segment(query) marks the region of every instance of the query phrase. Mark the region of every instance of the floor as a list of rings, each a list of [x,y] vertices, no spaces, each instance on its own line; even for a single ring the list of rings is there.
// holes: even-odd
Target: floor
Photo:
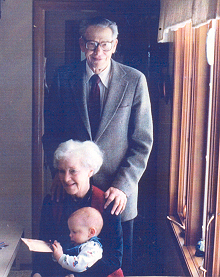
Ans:
[[[9,275],[7,276],[10,277],[30,277],[31,272],[30,271],[26,271],[26,270],[24,271],[11,271]],[[129,276],[132,277],[147,277],[145,276]],[[153,277],[155,276],[150,276]],[[148,277],[150,277],[149,275]]]
[[[134,230],[134,237],[133,260],[133,274],[139,276],[155,276],[156,274],[156,263],[157,258],[156,255],[157,246],[156,235],[156,230],[153,222],[146,224],[146,220],[145,219],[141,217],[137,217],[135,221]]]
[[[9,273],[8,277],[30,277],[31,275],[31,271],[29,270],[13,271],[13,270]],[[147,277],[145,276],[129,276],[132,277]],[[150,276],[153,277],[155,276]],[[150,277],[149,275],[148,277]]]
[[[31,270],[25,270],[17,271],[11,270],[8,276],[9,277],[30,277],[31,275]]]

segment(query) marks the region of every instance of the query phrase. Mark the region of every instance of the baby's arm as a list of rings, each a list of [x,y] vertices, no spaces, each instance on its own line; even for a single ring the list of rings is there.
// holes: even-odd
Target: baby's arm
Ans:
[[[63,254],[60,258],[58,262],[62,267],[68,270],[75,272],[82,272],[86,270],[90,267],[100,259],[102,258],[102,247],[97,243],[93,241],[92,241],[83,245],[80,252],[77,256],[71,256]]]
[[[55,240],[53,244],[52,243],[53,251],[53,257],[57,260],[55,261],[59,261],[59,260],[63,254],[63,250],[61,245],[60,244],[60,243]]]

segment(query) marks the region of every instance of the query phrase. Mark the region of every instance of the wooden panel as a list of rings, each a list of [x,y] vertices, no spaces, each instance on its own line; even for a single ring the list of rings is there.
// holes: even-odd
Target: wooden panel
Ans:
[[[187,223],[186,242],[185,240],[186,245],[195,245],[201,237],[202,227],[203,203],[203,195],[205,179],[206,156],[207,138],[208,109],[209,91],[209,67],[206,58],[206,53],[205,49],[206,41],[206,36],[208,29],[208,25],[205,25],[195,30],[195,34],[193,55],[194,59],[192,83],[191,111],[190,126],[189,149],[188,163],[187,198],[187,212],[188,216]]]
[[[180,142],[180,160],[179,165],[178,198],[178,206],[177,211],[181,218],[184,210],[183,209],[186,204],[187,198],[187,191],[188,165],[189,144],[190,128],[191,105],[192,91],[192,76],[193,62],[192,55],[193,39],[192,28],[191,24],[187,24],[185,28],[184,36],[183,41],[185,41],[182,54],[184,57],[183,78],[182,107],[181,122],[179,127],[181,131]]]
[[[181,130],[180,129],[181,122],[182,104],[182,88],[183,78],[182,74],[183,66],[183,54],[182,56],[183,42],[182,38],[184,31],[183,33],[183,29],[179,29],[179,30],[175,32],[175,45],[174,68],[174,76],[175,76],[174,80],[173,101],[173,111],[172,124],[171,147],[170,170],[170,185],[169,189],[170,193],[170,200],[169,215],[175,215],[177,210],[178,191],[179,165],[180,137]]]

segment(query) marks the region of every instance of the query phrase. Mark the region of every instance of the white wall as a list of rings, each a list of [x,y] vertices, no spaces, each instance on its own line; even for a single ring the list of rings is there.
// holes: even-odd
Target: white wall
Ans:
[[[25,237],[31,237],[31,145],[32,123],[32,0],[6,0],[2,2],[2,15],[0,21],[0,220],[5,219],[16,220],[24,227]],[[23,245],[20,250],[21,263],[30,263],[30,253]]]

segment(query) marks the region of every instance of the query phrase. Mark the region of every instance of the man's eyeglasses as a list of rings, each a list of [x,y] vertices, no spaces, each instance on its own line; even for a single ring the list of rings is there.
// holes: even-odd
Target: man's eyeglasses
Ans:
[[[101,49],[104,51],[110,51],[112,49],[112,45],[113,41],[109,42],[103,42],[99,43],[95,41],[89,41],[91,40],[87,41],[85,39],[85,45],[88,50],[93,51],[100,45]]]

